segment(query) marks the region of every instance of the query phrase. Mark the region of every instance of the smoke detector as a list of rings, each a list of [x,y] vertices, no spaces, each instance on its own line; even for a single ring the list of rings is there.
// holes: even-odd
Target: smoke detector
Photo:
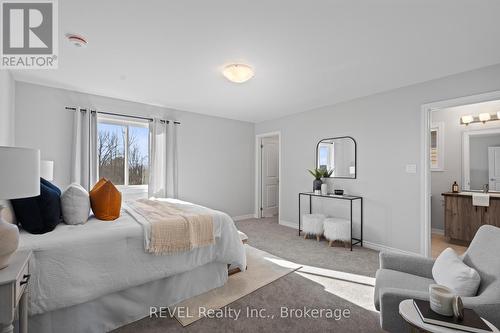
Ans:
[[[66,34],[66,36],[69,42],[75,46],[78,47],[85,47],[87,44],[88,43],[86,38],[80,35],[76,34]]]

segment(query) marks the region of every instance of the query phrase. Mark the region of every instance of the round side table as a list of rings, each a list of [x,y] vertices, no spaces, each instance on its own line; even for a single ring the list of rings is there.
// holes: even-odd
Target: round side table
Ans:
[[[399,313],[404,320],[408,323],[410,328],[410,332],[419,332],[442,333],[448,333],[465,332],[463,331],[436,325],[428,324],[424,323],[421,318],[416,309],[412,299],[408,299],[403,301],[399,305]],[[485,323],[490,327],[493,333],[500,333],[500,331],[493,325],[483,318],[482,318]]]

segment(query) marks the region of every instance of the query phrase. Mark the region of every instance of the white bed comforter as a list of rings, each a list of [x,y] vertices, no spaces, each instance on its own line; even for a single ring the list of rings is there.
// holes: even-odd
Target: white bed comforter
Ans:
[[[38,314],[86,302],[108,294],[142,284],[188,271],[211,262],[219,262],[235,265],[244,271],[246,264],[245,251],[233,221],[227,214],[178,200],[173,201],[185,205],[194,211],[204,211],[213,215],[215,244],[183,253],[159,256],[146,253],[144,249],[145,242],[149,242],[143,221],[138,223],[129,213],[122,211],[121,217],[113,222],[100,221],[92,218],[84,225],[69,225],[61,224],[52,232],[42,235],[33,235],[22,231],[20,237],[20,248],[33,250],[34,255],[31,262],[30,301],[29,315]]]

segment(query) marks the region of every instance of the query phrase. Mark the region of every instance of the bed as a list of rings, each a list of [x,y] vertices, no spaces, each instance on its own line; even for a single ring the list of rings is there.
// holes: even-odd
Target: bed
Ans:
[[[61,224],[52,232],[42,235],[33,235],[23,231],[20,236],[20,248],[32,250],[30,293],[30,327],[37,327],[37,332],[105,332],[147,316],[151,306],[170,306],[188,298],[221,286],[227,281],[227,266],[232,265],[244,270],[246,266],[245,251],[233,221],[227,214],[178,200],[166,199],[193,212],[208,213],[213,216],[215,244],[175,254],[154,255],[145,252],[145,228],[138,215],[125,204],[120,218],[113,222],[105,222],[91,218],[86,224],[74,226]]]

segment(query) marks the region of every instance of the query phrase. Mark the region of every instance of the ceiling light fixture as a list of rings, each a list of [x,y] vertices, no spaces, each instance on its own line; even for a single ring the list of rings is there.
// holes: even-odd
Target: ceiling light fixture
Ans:
[[[254,73],[253,69],[249,65],[243,64],[230,64],[223,67],[222,73],[226,79],[232,82],[237,83],[243,83],[247,81],[253,77]]]
[[[76,34],[66,34],[66,36],[70,43],[77,47],[85,47],[88,43],[88,42],[86,38],[80,35]]]

